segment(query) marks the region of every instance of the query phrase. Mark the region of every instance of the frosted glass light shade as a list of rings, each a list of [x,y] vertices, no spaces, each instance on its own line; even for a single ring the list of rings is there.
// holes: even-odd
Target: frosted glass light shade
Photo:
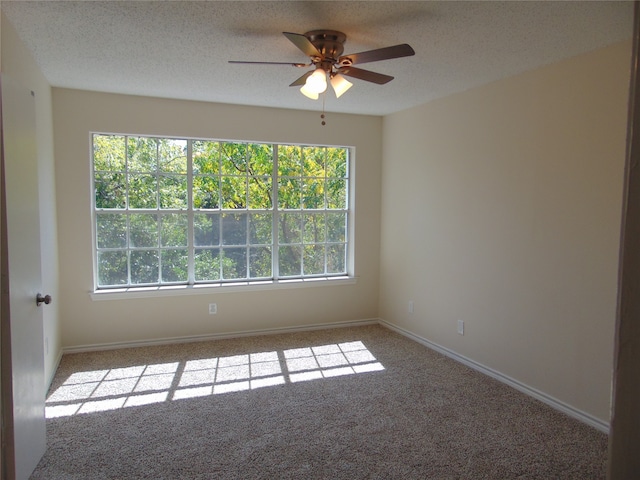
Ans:
[[[305,85],[308,91],[314,92],[318,94],[322,93],[326,90],[327,86],[326,72],[320,68],[317,68],[307,79]]]
[[[315,92],[310,90],[306,84],[300,88],[300,92],[307,97],[313,100],[317,100],[319,98],[319,94]]]
[[[340,74],[337,74],[331,78],[331,84],[333,88],[337,98],[338,98],[348,90],[353,84],[347,80]]]

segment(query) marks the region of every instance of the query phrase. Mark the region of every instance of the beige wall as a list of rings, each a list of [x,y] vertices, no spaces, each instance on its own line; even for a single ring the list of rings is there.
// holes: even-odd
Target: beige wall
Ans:
[[[380,318],[483,365],[606,423],[609,419],[618,255],[631,43],[623,43],[452,96],[384,118],[383,141]],[[464,337],[456,333],[457,319],[465,322]],[[414,300],[414,314],[408,313],[408,301]]]
[[[14,72],[36,93],[40,171],[43,274],[46,288],[58,301],[45,312],[45,335],[49,344],[46,379],[51,377],[62,344],[67,347],[246,331],[374,318],[381,318],[555,398],[602,421],[608,422],[616,293],[616,279],[630,45],[620,44],[383,118],[329,114],[327,126],[321,128],[319,113],[220,105],[53,89],[53,124],[56,142],[54,171],[51,90],[4,16],[2,20],[2,69]],[[89,134],[91,130],[265,141],[351,145],[356,146],[356,284],[340,286],[157,298],[91,301],[92,268],[89,154]],[[216,301],[220,313],[209,317],[206,304]],[[465,320],[465,336],[456,335],[456,320]],[[407,301],[414,301],[414,314],[408,314]]]
[[[13,77],[27,89],[33,91],[35,95],[38,160],[38,176],[40,211],[42,278],[43,293],[51,294],[54,300],[52,304],[43,309],[45,364],[45,379],[48,383],[55,372],[61,349],[61,342],[59,320],[58,269],[57,250],[56,202],[53,137],[51,88],[37,66],[32,56],[20,39],[11,24],[2,15],[1,20],[1,30],[2,72]]]
[[[53,89],[60,256],[62,339],[65,347],[231,333],[377,318],[378,307],[381,141],[382,118],[376,117],[328,114],[326,127],[320,126],[320,113],[236,106]],[[355,190],[355,272],[358,282],[348,285],[133,299],[96,301],[90,298],[93,282],[90,171],[90,131],[264,141],[347,145],[356,147],[355,172],[357,183]],[[208,303],[217,303],[218,315],[208,315]]]

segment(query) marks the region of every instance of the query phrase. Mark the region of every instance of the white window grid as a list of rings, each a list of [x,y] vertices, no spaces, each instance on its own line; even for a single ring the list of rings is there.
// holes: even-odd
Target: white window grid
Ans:
[[[203,141],[254,144],[250,142],[240,142],[217,139],[195,139],[122,134],[92,133],[91,178],[92,186],[95,193],[94,181],[96,173],[93,160],[93,137],[101,135],[114,135],[124,137],[126,143],[130,137],[139,137],[160,139],[183,140],[187,141],[187,174],[164,172],[157,168],[153,173],[156,177],[175,178],[187,178],[187,191],[186,208],[160,208],[160,182],[156,182],[157,208],[130,208],[128,204],[130,183],[126,182],[127,196],[127,204],[125,208],[96,208],[95,203],[95,194],[92,199],[93,210],[94,280],[95,289],[181,285],[240,283],[303,278],[340,277],[348,275],[351,237],[350,228],[353,214],[351,210],[351,148],[323,145],[285,144],[289,146],[331,148],[345,148],[347,157],[346,176],[333,179],[346,181],[346,191],[343,209],[308,209],[303,206],[299,208],[278,209],[278,180],[295,179],[302,182],[316,178],[303,176],[278,176],[278,146],[283,144],[271,144],[273,148],[273,172],[271,176],[252,176],[247,172],[236,177],[256,178],[269,178],[272,183],[272,207],[267,209],[248,208],[238,209],[198,209],[193,207],[193,177],[217,176],[209,174],[193,174],[193,141]],[[296,214],[317,215],[336,214],[340,213],[345,215],[343,241],[327,241],[327,226],[325,221],[325,241],[316,244],[323,245],[325,249],[336,247],[343,251],[342,270],[335,272],[327,272],[327,255],[325,250],[324,261],[324,273],[282,275],[279,271],[279,246],[298,246],[302,249],[310,243],[305,243],[303,235],[300,242],[286,243],[279,241],[278,224],[280,214]],[[223,215],[244,215],[247,223],[252,215],[272,215],[272,243],[250,242],[250,227],[246,226],[246,243],[241,245],[225,244],[220,236],[218,245],[195,245],[194,230],[194,218],[196,214],[217,214],[219,223],[223,222]],[[271,276],[251,276],[250,263],[246,265],[246,276],[239,278],[224,278],[222,270],[216,279],[196,279],[194,260],[196,250],[218,249],[223,250],[245,248],[248,252],[245,258],[250,258],[251,249],[271,248]],[[98,285],[98,258],[101,252],[127,251],[127,282],[110,285]],[[126,245],[122,247],[99,247],[96,233],[98,215],[111,213],[124,216],[126,220]],[[158,218],[157,229],[158,247],[132,246],[130,237],[131,233],[130,222],[131,215],[153,215]],[[131,282],[131,251],[157,251],[158,259],[158,282]],[[187,244],[178,246],[174,245],[161,245],[161,219],[171,215],[185,216],[187,220]],[[187,254],[187,280],[174,281],[163,279],[163,252],[184,249]],[[123,174],[148,174],[152,172],[129,171],[127,157]],[[304,271],[304,257],[301,251],[301,270]],[[325,173],[324,182],[330,179]],[[218,173],[218,177],[229,176]],[[223,232],[221,224],[218,231]]]

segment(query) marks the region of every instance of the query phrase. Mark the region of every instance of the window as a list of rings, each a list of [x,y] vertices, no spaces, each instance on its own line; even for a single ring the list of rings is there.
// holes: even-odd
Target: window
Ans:
[[[288,145],[99,134],[92,135],[93,184],[95,195],[95,275],[97,288],[146,286],[290,279],[314,277],[344,276],[347,272],[349,204],[349,149],[341,147]]]

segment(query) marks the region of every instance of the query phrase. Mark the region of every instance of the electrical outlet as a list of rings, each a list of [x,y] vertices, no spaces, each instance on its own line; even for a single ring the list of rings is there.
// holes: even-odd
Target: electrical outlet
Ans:
[[[411,300],[409,300],[408,305],[408,311],[410,314],[414,313],[414,302]]]
[[[464,321],[462,320],[458,320],[457,323],[457,333],[461,335],[464,335]]]
[[[209,314],[212,315],[217,314],[217,304],[215,303],[210,303],[209,306]]]

